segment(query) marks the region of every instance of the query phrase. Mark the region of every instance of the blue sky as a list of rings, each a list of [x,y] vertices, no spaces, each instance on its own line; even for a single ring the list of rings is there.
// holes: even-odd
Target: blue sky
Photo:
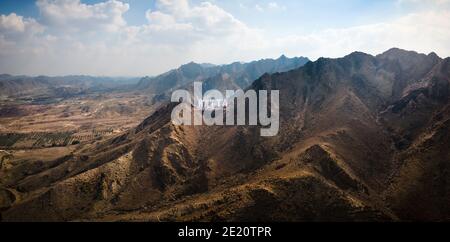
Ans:
[[[450,0],[258,0],[83,0],[0,0],[0,71],[15,74],[84,74],[111,75],[154,75],[189,61],[206,62],[220,64],[235,61],[247,61],[263,58],[274,58],[282,54],[290,56],[306,56],[312,59],[320,57],[339,57],[354,51],[363,51],[374,55],[394,46],[424,52],[436,51],[441,56],[450,56],[450,23]]]
[[[272,32],[290,33],[298,31],[309,31],[317,29],[336,27],[346,27],[360,24],[373,23],[383,19],[387,19],[395,17],[408,12],[408,6],[400,6],[396,0],[314,0],[307,1],[303,0],[281,0],[277,1],[269,0],[213,0],[212,2],[231,13],[236,17],[250,26],[258,28],[270,28]],[[0,14],[8,14],[14,12],[23,16],[27,16],[39,19],[39,11],[34,0],[2,0],[0,3]],[[124,15],[126,21],[132,25],[140,25],[146,23],[145,12],[155,7],[155,0],[123,0],[123,2],[129,3],[130,8]],[[283,9],[277,10],[273,10],[267,9],[268,3],[276,3]],[[105,0],[81,0],[81,3],[92,4],[103,2]],[[205,0],[191,0],[192,4],[203,2]],[[258,10],[258,5],[264,10]]]

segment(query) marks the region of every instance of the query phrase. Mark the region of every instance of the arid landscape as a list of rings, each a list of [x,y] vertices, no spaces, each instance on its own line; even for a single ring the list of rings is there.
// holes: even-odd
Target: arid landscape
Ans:
[[[377,56],[356,52],[337,59],[321,58],[313,63],[304,58],[287,58],[283,56],[275,60],[267,59],[249,63],[213,66],[190,63],[158,76],[129,80],[126,86],[112,86],[105,90],[82,89],[77,93],[61,97],[49,95],[45,103],[36,100],[36,88],[24,95],[4,95],[1,108],[1,212],[3,221],[444,221],[450,218],[449,153],[450,95],[450,58],[442,59],[433,53],[425,54],[393,48]],[[280,91],[280,133],[273,137],[260,137],[257,126],[176,126],[171,123],[170,116],[175,103],[169,103],[170,91],[184,86],[188,90],[193,81],[202,81],[206,89],[226,89],[243,88]],[[22,90],[35,78],[24,79]],[[2,86],[8,85],[4,77]]]
[[[153,222],[150,226],[168,225],[170,232],[154,231],[168,239],[172,236],[188,238],[190,232],[209,232],[207,238],[220,235],[210,223],[185,223],[196,228],[175,222],[256,222],[252,231],[272,231],[275,237],[282,234],[304,235],[281,224],[270,227],[272,222],[449,222],[450,215],[450,0],[317,0],[311,1],[275,0],[0,0],[0,222],[69,222]],[[368,234],[385,234],[375,229]],[[178,228],[183,235],[173,233]]]

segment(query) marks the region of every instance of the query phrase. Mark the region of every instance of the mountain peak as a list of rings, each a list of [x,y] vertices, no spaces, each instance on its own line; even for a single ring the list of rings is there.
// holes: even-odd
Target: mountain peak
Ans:
[[[440,60],[440,58],[435,52],[431,52],[427,55],[430,57],[435,58],[439,58]]]
[[[277,59],[280,60],[287,59],[287,57],[283,54]]]
[[[402,52],[402,51],[405,52],[406,50],[398,48],[399,47],[395,47],[391,48],[381,54],[387,53]]]
[[[200,64],[196,63],[192,61],[186,64],[181,65],[179,68],[179,70],[183,71],[187,71],[198,70],[203,69],[203,66]]]
[[[202,63],[199,65],[205,68],[215,67],[216,65],[215,64],[207,63]]]
[[[442,59],[435,54],[436,53],[431,53],[427,55],[422,53],[419,53],[415,51],[410,51],[397,48],[392,48],[387,51],[375,57],[379,60],[383,60],[394,61],[398,62],[403,69],[413,69],[418,70],[417,68],[422,69],[420,70],[425,71],[430,67],[434,65]]]
[[[201,66],[201,65],[192,61],[191,62],[181,65],[180,68],[194,66]]]
[[[396,59],[400,58],[416,56],[420,54],[419,53],[414,51],[410,51],[394,47],[388,50],[377,56],[378,57],[389,59]]]
[[[11,76],[13,75],[8,74],[0,74],[0,79],[7,78],[13,77]]]
[[[355,51],[344,57],[344,58],[348,57],[352,58],[357,57],[359,58],[364,57],[370,57],[372,56],[368,54],[360,51]]]

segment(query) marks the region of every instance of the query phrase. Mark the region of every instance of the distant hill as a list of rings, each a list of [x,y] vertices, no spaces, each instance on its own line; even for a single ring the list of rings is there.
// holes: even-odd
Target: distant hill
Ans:
[[[0,77],[0,96],[4,96],[19,97],[25,95],[37,96],[42,95],[48,95],[57,97],[67,95],[74,95],[87,92],[113,90],[111,89],[124,88],[136,84],[139,79],[137,78],[122,78],[85,76],[81,75],[77,76],[63,76],[59,77],[39,76],[34,77],[26,76],[14,76],[6,74],[2,74]]]

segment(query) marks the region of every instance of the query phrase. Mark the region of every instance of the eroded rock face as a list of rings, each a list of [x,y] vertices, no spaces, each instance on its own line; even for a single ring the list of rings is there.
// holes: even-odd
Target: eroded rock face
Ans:
[[[359,182],[348,173],[340,166],[338,161],[331,157],[332,156],[319,145],[314,145],[306,150],[300,157],[300,162],[307,165],[312,167],[315,171],[323,176],[327,179],[334,182],[336,186],[344,190],[349,190],[367,192],[367,188],[363,184]]]

